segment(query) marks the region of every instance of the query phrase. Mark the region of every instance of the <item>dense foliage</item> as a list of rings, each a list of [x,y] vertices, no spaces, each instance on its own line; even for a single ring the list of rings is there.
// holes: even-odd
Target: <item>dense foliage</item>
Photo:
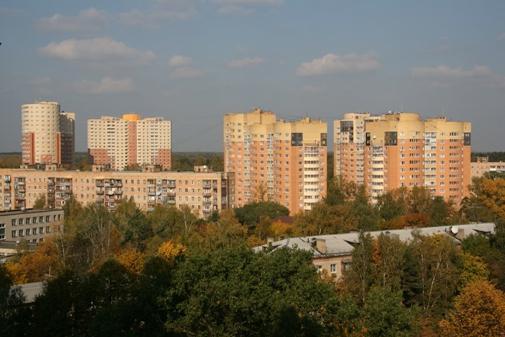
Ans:
[[[433,198],[422,188],[389,192],[380,198],[377,204],[370,204],[363,188],[335,180],[330,183],[327,197],[311,211],[289,218],[283,206],[267,201],[256,202],[234,210],[226,210],[207,219],[199,219],[190,208],[159,205],[151,212],[142,212],[132,200],[122,200],[116,211],[110,212],[101,205],[82,206],[72,198],[65,206],[65,231],[38,246],[37,250],[30,252],[20,249],[18,256],[0,267],[0,336],[353,336],[501,336],[505,330],[505,178],[494,175],[474,180],[470,195],[459,208],[439,198]],[[338,281],[313,267],[308,253],[284,249],[254,253],[249,247],[266,242],[267,238],[344,232],[360,229],[360,243],[355,245],[351,266]],[[460,242],[443,235],[426,236],[416,235],[408,243],[386,233],[374,238],[363,231],[378,229],[447,225],[468,221],[495,221],[496,233],[492,235],[474,235]],[[46,280],[45,291],[33,304],[23,304],[23,296],[13,284]]]

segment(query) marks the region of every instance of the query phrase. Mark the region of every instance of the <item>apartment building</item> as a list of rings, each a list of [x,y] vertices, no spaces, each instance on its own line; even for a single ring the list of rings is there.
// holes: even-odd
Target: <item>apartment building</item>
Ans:
[[[139,207],[144,210],[151,210],[158,204],[167,204],[177,206],[187,205],[201,216],[204,217],[228,207],[232,197],[233,185],[233,175],[220,172],[144,172],[78,171],[45,171],[29,169],[0,169],[0,210],[9,210],[31,208],[40,196],[45,196],[48,208],[62,208],[72,195],[82,204],[99,203],[111,210],[115,209],[119,201],[125,198],[133,198]]]
[[[252,248],[256,252],[269,252],[284,248],[295,249],[306,251],[312,254],[312,261],[318,272],[323,273],[331,277],[336,281],[340,280],[344,274],[352,265],[352,255],[354,248],[360,244],[360,233],[356,232],[323,235],[304,237],[294,237],[272,242]],[[462,240],[472,235],[489,235],[495,232],[495,223],[476,223],[451,226],[428,227],[366,232],[375,239],[382,235],[390,236],[396,238],[405,243],[412,241],[416,235],[421,235],[425,236],[438,235],[445,236],[451,239],[456,245],[460,245]]]
[[[225,172],[234,172],[235,180],[235,187],[234,206],[239,207],[250,202],[261,200],[270,200],[278,202],[288,208],[292,214],[311,209],[312,205],[322,200],[326,193],[327,173],[327,125],[324,121],[305,118],[295,121],[278,120],[273,112],[256,109],[246,113],[232,113],[224,115],[224,162]]]
[[[64,210],[60,209],[29,209],[25,210],[0,211],[0,242],[5,241],[16,241],[25,240],[31,243],[37,243],[41,242],[47,237],[63,231]]]
[[[477,157],[475,162],[472,162],[471,165],[472,178],[475,177],[482,177],[486,173],[505,173],[505,162],[491,162],[488,157]]]
[[[59,102],[40,101],[30,104],[25,104],[21,106],[22,128],[22,163],[26,165],[49,164],[71,164],[73,159],[74,147],[74,133],[75,113],[71,113],[61,112]]]
[[[360,184],[364,184],[373,200],[388,191],[402,187],[424,186],[431,191],[434,196],[441,196],[458,204],[468,193],[468,187],[471,182],[471,169],[470,165],[471,149],[471,123],[448,121],[445,117],[421,119],[418,113],[401,112],[374,116],[367,113],[345,114],[343,119],[334,122],[335,130],[334,146],[335,152],[335,175]]]
[[[128,167],[150,165],[157,165],[166,170],[171,169],[171,121],[159,117],[141,119],[139,114],[124,114],[121,118],[105,116],[97,119],[88,119],[88,152],[92,160],[93,164],[110,166],[114,170],[124,170]]]

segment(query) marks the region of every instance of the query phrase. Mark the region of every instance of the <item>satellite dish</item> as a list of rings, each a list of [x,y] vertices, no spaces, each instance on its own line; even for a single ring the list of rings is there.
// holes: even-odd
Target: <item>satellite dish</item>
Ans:
[[[451,226],[450,228],[451,232],[455,235],[458,234],[458,227],[456,226]]]

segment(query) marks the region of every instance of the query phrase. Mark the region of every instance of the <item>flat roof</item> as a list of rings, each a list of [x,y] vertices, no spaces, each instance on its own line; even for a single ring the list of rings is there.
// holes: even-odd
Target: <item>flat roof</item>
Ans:
[[[53,212],[63,212],[63,209],[57,208],[49,209],[51,208],[37,209],[30,208],[30,209],[19,210],[19,209],[12,210],[8,210],[0,211],[0,216],[5,215],[9,215],[28,214],[42,213]]]
[[[359,243],[360,232],[350,232],[350,233],[297,237],[288,238],[259,246],[253,248],[254,252],[271,251],[285,247],[295,249],[299,249],[311,252],[314,257],[343,256],[350,255],[355,245]],[[456,234],[463,238],[465,238],[473,234],[477,234],[494,233],[495,227],[495,223],[478,223],[476,224],[470,224],[445,226],[414,228],[365,232],[375,238],[382,234],[395,236],[404,242],[411,241],[416,233],[427,236],[428,235],[440,234],[445,235],[459,242],[459,238],[456,238]],[[322,252],[318,251],[314,242],[320,240],[324,241],[326,245],[326,251]]]

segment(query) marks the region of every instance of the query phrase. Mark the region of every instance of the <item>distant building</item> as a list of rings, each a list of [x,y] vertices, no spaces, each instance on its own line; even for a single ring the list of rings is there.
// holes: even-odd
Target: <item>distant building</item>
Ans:
[[[343,119],[334,121],[334,174],[345,180],[364,185],[373,200],[386,192],[402,187],[410,188],[415,186],[427,188],[435,196],[440,196],[457,204],[468,194],[468,188],[471,183],[470,159],[471,155],[471,123],[450,121],[443,117],[422,120],[417,113],[400,112],[374,116],[368,113],[346,113]]]
[[[97,165],[105,165],[109,166],[114,170],[124,170],[128,167],[150,165],[157,165],[166,170],[171,169],[171,121],[160,118],[147,118],[141,119],[138,114],[124,114],[121,118],[104,116],[98,119],[89,119],[87,135],[88,143],[88,151],[93,163]]]
[[[505,173],[505,162],[490,162],[488,157],[478,157],[476,161],[471,163],[471,167],[472,177],[481,177],[487,173]]]
[[[279,241],[271,242],[267,244],[253,248],[257,252],[267,252],[283,248],[298,249],[310,252],[313,256],[312,260],[318,271],[327,273],[337,280],[341,278],[345,270],[351,266],[352,262],[352,253],[355,246],[360,244],[358,231],[349,233],[288,238]],[[453,226],[428,227],[412,229],[389,230],[368,232],[372,237],[376,238],[382,234],[395,237],[404,242],[412,241],[414,233],[427,236],[438,234],[447,236],[451,238],[457,243],[469,236],[475,234],[490,234],[495,232],[495,223],[480,223],[478,224],[469,224]]]
[[[71,113],[61,112],[59,102],[40,101],[35,103],[22,105],[21,109],[22,119],[22,163],[25,165],[71,164],[73,159],[74,145],[74,131],[75,113]]]
[[[277,120],[274,113],[258,109],[245,113],[232,113],[224,115],[224,162],[225,172],[233,172],[235,176],[235,206],[239,207],[250,202],[261,200],[270,200],[278,202],[289,209],[292,214],[305,210],[310,210],[313,205],[322,200],[326,193],[327,175],[327,125],[325,121],[311,119],[307,117],[294,121]]]
[[[156,205],[161,204],[173,205],[179,207],[185,204],[202,217],[206,217],[217,211],[228,208],[233,197],[233,175],[220,172],[166,172],[154,171],[150,172],[126,171],[122,172],[102,171],[45,171],[30,169],[0,169],[0,210],[6,210],[31,208],[40,196],[45,196],[48,208],[62,208],[72,195],[82,204],[99,203],[111,210],[116,209],[118,203],[123,199],[133,198],[139,207],[144,210],[152,210]]]
[[[64,211],[61,209],[28,209],[24,210],[0,211],[0,241],[17,242],[24,240],[31,243],[37,243],[42,242],[45,238],[63,230]]]

